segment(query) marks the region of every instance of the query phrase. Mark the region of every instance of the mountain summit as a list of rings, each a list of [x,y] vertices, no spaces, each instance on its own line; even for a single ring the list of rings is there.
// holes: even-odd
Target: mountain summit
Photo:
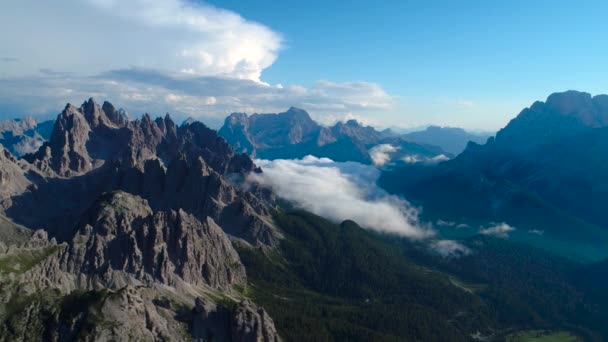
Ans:
[[[372,127],[363,125],[355,120],[350,120],[346,122],[339,122],[330,127],[325,127],[312,120],[308,113],[301,109],[291,107],[288,111],[276,114],[253,114],[249,116],[244,113],[234,113],[227,117],[223,126],[219,131],[220,135],[239,152],[246,153],[255,158],[268,159],[292,159],[301,158],[309,154],[319,157],[326,157],[338,162],[353,161],[368,164],[373,163],[372,150],[374,146],[386,144],[394,145],[395,150],[399,149],[402,155],[411,155],[419,159],[430,159],[444,153],[440,148],[406,141],[378,131]]]
[[[250,184],[245,190],[243,182],[248,173],[260,171],[246,155],[236,153],[217,133],[199,122],[177,127],[169,115],[153,120],[145,113],[141,119],[130,121],[110,103],[99,104],[90,98],[79,107],[68,104],[57,117],[49,140],[36,152],[17,159],[0,146],[0,263],[10,265],[8,270],[0,266],[1,297],[4,304],[24,300],[22,310],[12,311],[3,305],[0,333],[3,339],[41,340],[73,340],[77,339],[127,341],[136,339],[155,340],[174,340],[185,335],[203,339],[278,341],[278,336],[272,320],[264,310],[237,292],[247,284],[247,274],[233,243],[250,248],[272,249],[282,237],[272,222],[271,212],[274,207],[273,195]],[[227,306],[216,299],[226,295],[232,305]],[[40,230],[32,232],[18,224]]]
[[[560,239],[567,239],[571,246],[576,241],[600,245],[607,241],[602,231],[608,224],[604,203],[608,200],[608,96],[600,95],[593,97],[587,93],[568,91],[550,95],[545,102],[536,102],[522,111],[484,145],[469,143],[465,151],[457,157],[435,167],[419,168],[406,168],[385,173],[381,181],[386,189],[404,194],[407,198],[420,202],[428,212],[440,213],[451,219],[467,218],[476,220],[505,221],[532,230],[542,227],[548,235]]]

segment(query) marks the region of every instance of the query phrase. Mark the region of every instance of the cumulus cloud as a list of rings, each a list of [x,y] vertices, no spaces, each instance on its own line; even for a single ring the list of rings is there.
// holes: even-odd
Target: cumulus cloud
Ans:
[[[504,222],[487,228],[483,228],[479,230],[479,233],[483,235],[493,236],[501,238],[508,238],[510,232],[514,231],[516,229]]]
[[[397,151],[399,147],[396,147],[389,144],[381,144],[371,148],[369,152],[373,162],[375,166],[382,166],[388,163],[391,159],[390,153],[393,153]]]
[[[83,76],[46,70],[42,73],[16,78],[0,78],[0,112],[15,115],[56,114],[68,101],[77,104],[92,96],[100,100],[108,100],[119,106],[139,115],[145,112],[153,114],[162,114],[170,112],[179,118],[194,117],[213,127],[218,127],[229,113],[236,112],[259,113],[284,111],[291,106],[295,106],[306,109],[316,118],[325,115],[337,115],[343,111],[351,112],[358,110],[359,106],[344,102],[344,99],[337,97],[324,97],[323,92],[316,92],[323,84],[316,84],[302,92],[300,87],[275,87],[250,80],[208,76],[196,76],[162,72],[157,70],[132,68],[105,72],[95,76]],[[361,95],[361,100],[365,102],[365,97]]]
[[[197,118],[212,126],[218,126],[224,117],[231,112],[280,112],[294,105],[309,110],[315,118],[385,110],[394,107],[393,98],[378,85],[370,82],[335,82],[322,80],[309,85],[269,85],[262,80],[262,72],[274,63],[282,47],[282,35],[263,25],[243,18],[235,13],[190,0],[59,0],[55,1],[9,0],[0,11],[0,30],[13,33],[4,37],[0,50],[0,115],[48,114],[57,112],[68,102],[79,103],[91,96],[110,101],[137,114],[147,111],[160,114],[168,111],[180,116]]]
[[[121,68],[129,65],[166,70],[171,70],[200,75],[228,75],[238,78],[258,80],[263,70],[274,62],[281,47],[281,35],[262,25],[244,19],[235,13],[193,1],[179,0],[133,0],[129,1],[107,0],[68,0],[46,1],[26,0],[10,1],[3,6],[0,16],[0,29],[5,32],[13,32],[13,37],[5,40],[2,48],[20,58],[11,72],[18,72],[24,68],[46,68],[56,70],[69,70],[73,72],[92,73]]]
[[[453,240],[435,240],[430,243],[431,249],[440,255],[444,257],[457,257],[467,255],[471,253],[470,249],[460,243]]]
[[[388,194],[375,185],[380,174],[379,170],[372,166],[352,162],[338,163],[326,158],[319,158],[308,156],[300,160],[257,160],[256,164],[262,167],[263,173],[250,175],[248,181],[257,183],[270,188],[281,197],[293,203],[298,207],[338,222],[350,219],[367,228],[417,239],[427,238],[434,235],[433,231],[421,224],[418,219],[418,210],[403,199]]]

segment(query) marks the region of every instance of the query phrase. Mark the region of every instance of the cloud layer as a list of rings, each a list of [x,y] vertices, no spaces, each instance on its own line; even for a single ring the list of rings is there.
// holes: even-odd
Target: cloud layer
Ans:
[[[275,62],[282,47],[282,35],[267,27],[245,19],[235,13],[189,0],[58,0],[54,1],[8,0],[0,12],[0,30],[12,33],[5,36],[0,45],[0,116],[16,116],[57,113],[68,102],[79,103],[92,96],[102,100],[109,100],[137,115],[147,111],[153,114],[163,114],[168,111],[181,118],[192,116],[217,127],[226,115],[232,112],[278,112],[295,105],[309,110],[314,118],[326,121],[360,113],[386,110],[393,107],[394,99],[376,84],[368,82],[336,82],[321,80],[307,86],[293,85],[270,85],[262,81],[262,72]]]
[[[418,220],[418,210],[402,199],[388,194],[375,185],[379,175],[379,170],[374,167],[352,162],[338,163],[326,158],[319,158],[308,156],[301,160],[257,160],[256,163],[263,168],[263,174],[250,174],[249,180],[270,188],[281,197],[292,202],[298,207],[335,221],[340,222],[347,219],[352,219],[362,226],[371,229],[400,235],[415,239],[420,239],[433,236],[434,232],[420,224]]]
[[[244,19],[237,14],[200,3],[181,0],[133,0],[129,1],[107,0],[61,0],[57,1],[9,0],[0,15],[0,28],[4,32],[18,32],[2,46],[3,55],[17,59],[13,72],[20,72],[19,68],[66,70],[73,72],[94,73],[132,66],[184,72],[199,75],[226,75],[238,78],[258,80],[263,70],[274,62],[281,47],[281,36],[267,27]]]

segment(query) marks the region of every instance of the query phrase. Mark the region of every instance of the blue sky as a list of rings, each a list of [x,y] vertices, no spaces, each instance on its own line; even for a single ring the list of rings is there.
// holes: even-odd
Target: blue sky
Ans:
[[[93,11],[71,0],[60,0],[44,13],[55,10],[73,21],[70,11],[86,12],[83,25],[89,22],[82,38],[68,26],[33,14],[32,9],[41,5],[33,0],[10,0],[0,17],[16,33],[0,51],[0,88],[20,89],[0,96],[1,115],[32,114],[53,111],[44,104],[83,100],[89,93],[123,106],[134,113],[171,111],[180,116],[195,116],[216,126],[224,115],[232,111],[278,111],[292,105],[302,106],[323,123],[352,118],[380,126],[415,126],[429,123],[492,130],[502,127],[524,107],[536,100],[544,100],[551,92],[575,89],[597,94],[606,92],[608,46],[604,43],[608,28],[608,5],[601,2],[521,1],[424,1],[258,1],[218,0],[195,4],[184,0],[130,1],[128,6],[112,0],[83,0]],[[40,44],[46,47],[45,54],[56,45],[64,49],[40,62],[40,58],[21,61],[23,56],[40,54],[34,47]],[[34,98],[30,89],[33,83],[62,90]],[[85,37],[95,37],[96,47],[107,46],[88,56]],[[140,15],[141,6],[152,8],[145,16]],[[67,62],[67,52],[75,60]],[[90,61],[80,66],[78,60]]]
[[[253,19],[276,29],[285,35],[286,45],[279,58],[264,74],[264,79],[272,83],[287,79],[307,84],[321,77],[343,82],[354,77],[379,83],[389,94],[402,98],[406,109],[411,108],[435,122],[443,122],[475,128],[500,128],[521,109],[536,100],[542,100],[552,92],[574,89],[596,93],[606,93],[608,46],[602,43],[608,34],[608,2],[538,1],[294,1],[254,1],[218,0],[211,3],[239,12],[246,18]]]

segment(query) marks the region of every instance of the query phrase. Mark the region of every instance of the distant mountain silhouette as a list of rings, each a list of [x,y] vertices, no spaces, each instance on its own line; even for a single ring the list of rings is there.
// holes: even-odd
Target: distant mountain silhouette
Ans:
[[[456,155],[462,152],[466,147],[469,141],[481,144],[486,142],[489,137],[488,135],[479,135],[470,133],[461,128],[449,127],[429,126],[424,130],[407,133],[401,136],[406,140],[418,143],[433,145],[438,146],[445,151]]]
[[[39,122],[30,116],[23,119],[6,120],[0,122],[0,144],[2,145],[13,154],[17,156],[21,156],[27,153],[36,151],[43,143],[49,139],[53,128],[54,120]]]
[[[301,158],[307,155],[314,155],[318,157],[326,157],[336,161],[353,161],[368,164],[374,163],[370,151],[374,146],[382,144],[390,144],[399,150],[400,155],[415,156],[419,161],[429,160],[441,154],[450,155],[439,148],[425,144],[420,144],[403,140],[385,131],[380,132],[369,126],[365,126],[354,120],[339,122],[330,127],[321,126],[311,118],[307,112],[298,108],[292,107],[285,112],[274,114],[253,114],[249,116],[244,113],[234,113],[227,117],[223,126],[218,133],[223,137],[239,152],[246,153],[255,158],[270,159],[286,159]]]
[[[471,142],[463,153],[451,160],[433,167],[410,166],[387,172],[382,177],[381,184],[390,191],[400,193],[424,206],[425,210],[454,218],[506,221],[533,229],[543,229],[550,233],[578,240],[591,238],[591,232],[603,235],[608,229],[608,214],[605,207],[608,202],[608,96],[600,95],[593,97],[586,93],[569,91],[550,95],[546,102],[537,102],[523,111],[484,145],[479,145]]]

